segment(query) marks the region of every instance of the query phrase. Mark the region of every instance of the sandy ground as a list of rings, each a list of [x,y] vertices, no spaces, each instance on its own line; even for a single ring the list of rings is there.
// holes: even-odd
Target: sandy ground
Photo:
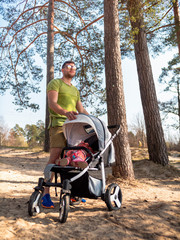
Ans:
[[[43,170],[48,158],[48,154],[41,152],[33,152],[11,149],[0,149],[0,190],[0,202],[1,206],[0,215],[0,240],[11,239],[38,239],[65,239],[117,239],[124,240],[134,239],[165,240],[180,239],[180,158],[175,155],[170,157],[170,165],[163,167],[148,161],[147,150],[132,149],[132,155],[134,168],[136,179],[131,182],[114,179],[111,175],[107,173],[108,184],[115,182],[119,184],[122,190],[123,196],[123,203],[121,209],[117,211],[108,211],[105,203],[100,199],[96,200],[86,199],[86,203],[81,203],[80,205],[72,206],[69,212],[67,222],[63,224],[59,223],[58,218],[59,215],[58,210],[59,197],[55,197],[54,187],[51,191],[52,198],[55,204],[55,209],[48,210],[42,208],[42,212],[36,216],[32,217],[28,216],[28,201],[38,180],[42,175]]]

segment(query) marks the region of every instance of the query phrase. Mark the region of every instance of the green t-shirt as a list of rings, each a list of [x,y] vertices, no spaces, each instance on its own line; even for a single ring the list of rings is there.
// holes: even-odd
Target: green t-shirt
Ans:
[[[64,109],[68,111],[77,111],[76,106],[78,101],[80,101],[80,96],[79,92],[76,87],[72,85],[70,87],[68,84],[64,83],[62,79],[54,79],[50,81],[47,87],[47,92],[51,90],[57,91],[58,93],[58,99],[57,103]],[[65,121],[67,118],[66,116],[55,113],[52,109],[49,108],[50,116],[50,126],[54,127],[57,126],[62,126]]]

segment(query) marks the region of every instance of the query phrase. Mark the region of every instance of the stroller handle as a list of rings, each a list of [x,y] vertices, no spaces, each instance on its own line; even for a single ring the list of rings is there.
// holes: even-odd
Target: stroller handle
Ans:
[[[108,127],[108,129],[116,128],[120,128],[120,125],[110,125],[106,127]]]

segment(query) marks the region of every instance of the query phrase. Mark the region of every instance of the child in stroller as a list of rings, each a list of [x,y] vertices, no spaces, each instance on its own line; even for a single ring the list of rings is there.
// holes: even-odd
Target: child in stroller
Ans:
[[[86,168],[81,168],[78,166],[61,166],[54,164],[47,165],[44,171],[44,178],[39,178],[38,186],[35,187],[35,191],[31,195],[28,206],[28,210],[30,217],[41,212],[41,201],[44,189],[44,187],[61,187],[59,206],[59,219],[61,223],[66,222],[68,215],[70,200],[72,196],[74,197],[96,199],[101,198],[106,204],[110,211],[120,209],[122,200],[122,195],[120,187],[115,183],[110,184],[106,189],[105,167],[114,162],[114,150],[112,142],[119,132],[121,128],[117,125],[108,127],[111,128],[118,128],[114,135],[112,136],[107,127],[100,119],[90,115],[78,114],[76,119],[69,121],[67,119],[63,126],[64,135],[67,140],[68,147],[64,148],[61,155],[62,159],[69,150],[70,157],[74,150],[76,154],[80,149],[79,155],[82,151],[82,150],[86,152],[86,158],[84,162],[86,162]],[[95,178],[89,173],[92,171],[97,171],[101,170],[102,179]],[[50,181],[52,172],[55,174],[55,183]],[[57,175],[60,175],[61,182],[57,183]],[[81,146],[77,146],[78,144],[82,144],[82,140],[87,147]],[[94,150],[92,151],[88,148],[90,147]]]
[[[57,159],[55,162],[56,165],[63,166],[67,166],[67,165],[80,168],[83,169],[87,167],[88,165],[88,163],[86,161],[87,157],[90,157],[90,154],[84,150],[82,149],[78,150],[66,150],[64,153],[64,154],[63,158]],[[92,148],[91,148],[87,142],[82,141],[76,146],[81,147],[85,147],[85,148],[90,150],[93,154],[94,152]]]

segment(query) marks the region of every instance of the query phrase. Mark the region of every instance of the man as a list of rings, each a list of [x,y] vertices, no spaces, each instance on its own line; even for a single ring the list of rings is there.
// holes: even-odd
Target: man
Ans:
[[[49,131],[50,135],[50,156],[48,164],[54,164],[59,157],[63,149],[66,145],[65,137],[62,130],[62,126],[66,119],[72,120],[76,119],[76,115],[79,113],[89,114],[84,108],[81,102],[80,97],[79,91],[71,83],[72,79],[76,73],[76,67],[74,61],[66,61],[62,66],[62,71],[63,77],[60,79],[55,79],[51,80],[47,87],[48,103],[50,115],[50,127]],[[44,191],[44,195],[42,199],[42,206],[45,208],[54,208],[54,204],[51,200],[49,193],[49,188],[46,187]]]

